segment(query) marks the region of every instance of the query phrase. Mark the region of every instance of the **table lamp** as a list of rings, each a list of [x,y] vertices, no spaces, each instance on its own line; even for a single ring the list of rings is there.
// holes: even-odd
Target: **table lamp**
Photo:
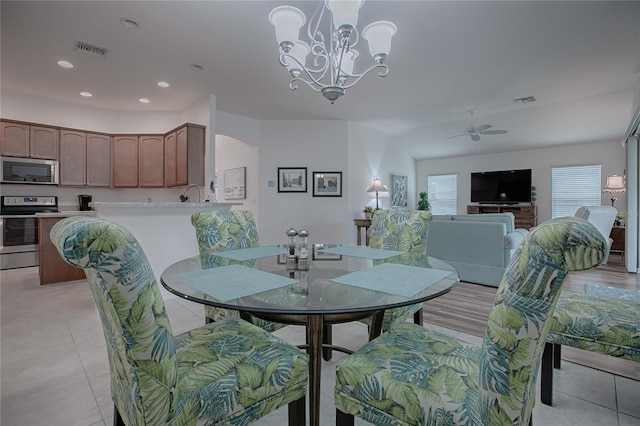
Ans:
[[[606,185],[602,192],[605,193],[609,193],[613,194],[626,192],[625,185],[624,187],[623,176],[614,175],[607,177]],[[611,199],[611,204],[613,207],[616,199],[612,194]]]
[[[373,181],[372,185],[367,189],[367,192],[370,193],[375,192],[376,196],[376,210],[380,209],[379,208],[379,192],[388,192],[388,188],[377,178],[376,177]]]

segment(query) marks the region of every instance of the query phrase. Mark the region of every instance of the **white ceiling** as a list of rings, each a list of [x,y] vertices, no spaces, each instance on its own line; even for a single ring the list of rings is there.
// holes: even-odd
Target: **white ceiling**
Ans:
[[[273,7],[284,4],[296,5],[310,18],[316,6],[316,1],[1,1],[1,90],[29,93],[95,108],[123,111],[178,111],[209,94],[216,94],[218,110],[259,119],[341,119],[359,122],[388,134],[417,159],[498,152],[544,146],[601,141],[621,141],[630,122],[640,69],[640,2],[636,1],[367,1],[360,11],[359,27],[376,20],[391,20],[398,28],[387,63],[391,71],[386,79],[368,75],[333,105],[305,86],[290,91],[288,73],[278,62],[274,30],[266,17]],[[508,129],[507,135],[485,135],[478,143],[466,136],[446,140],[471,124],[468,109],[476,109],[475,124],[491,123],[494,129]],[[105,59],[73,51],[77,39],[110,49]],[[119,22],[124,16],[140,22],[139,29],[127,29]],[[512,99],[535,95],[536,102],[517,106]],[[76,65],[71,71],[55,65],[62,58]],[[168,81],[172,87],[163,90],[155,85],[158,80]],[[369,64],[368,49],[364,45],[360,60]],[[190,70],[189,64],[203,65],[203,71]],[[93,92],[93,98],[79,97],[81,91]],[[151,104],[138,103],[140,97],[150,98]]]

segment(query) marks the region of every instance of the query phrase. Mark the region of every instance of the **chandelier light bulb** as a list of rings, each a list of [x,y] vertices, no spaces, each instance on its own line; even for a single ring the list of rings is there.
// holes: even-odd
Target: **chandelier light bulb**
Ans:
[[[332,14],[334,28],[338,29],[343,36],[348,36],[353,28],[357,25],[359,9],[364,5],[364,0],[326,0],[325,3],[326,7]]]
[[[382,62],[390,52],[392,36],[397,33],[397,28],[393,23],[386,21],[378,21],[370,24],[365,27],[362,32],[362,37],[368,41],[371,56],[378,62]]]
[[[306,23],[306,18],[303,12],[296,8],[291,6],[280,6],[273,9],[269,15],[269,20],[275,28],[277,41],[284,51],[288,53],[299,39],[299,30]]]

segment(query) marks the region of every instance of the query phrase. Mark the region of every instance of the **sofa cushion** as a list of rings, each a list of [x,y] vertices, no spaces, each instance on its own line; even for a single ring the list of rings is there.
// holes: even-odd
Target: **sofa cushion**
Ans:
[[[505,250],[511,250],[517,248],[522,242],[528,234],[530,232],[526,229],[518,228],[511,232],[507,233],[504,238],[505,247],[504,245]]]
[[[460,215],[456,215],[452,216],[452,220],[457,221],[463,221],[486,222],[495,222],[504,223],[506,227],[506,232],[512,232],[515,228],[515,218],[514,214],[510,212],[504,213],[496,213],[480,214]]]

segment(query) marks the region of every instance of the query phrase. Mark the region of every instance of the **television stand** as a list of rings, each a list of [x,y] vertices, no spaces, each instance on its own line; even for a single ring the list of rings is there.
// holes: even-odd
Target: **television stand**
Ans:
[[[528,205],[492,204],[481,204],[467,205],[467,214],[505,213],[510,212],[514,214],[515,218],[515,228],[524,228],[528,229],[537,225],[537,207],[534,205]]]

